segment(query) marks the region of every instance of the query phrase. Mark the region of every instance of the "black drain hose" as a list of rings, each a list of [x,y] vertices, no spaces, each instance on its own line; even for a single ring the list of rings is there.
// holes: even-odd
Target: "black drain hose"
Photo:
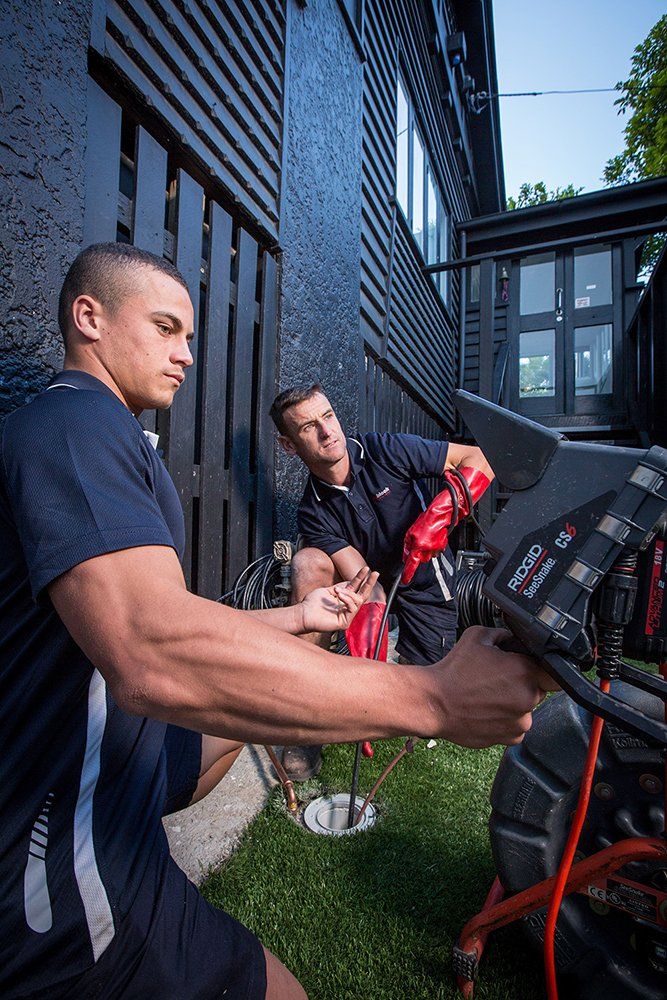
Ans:
[[[457,581],[457,597],[461,625],[464,629],[474,624],[483,624],[489,627],[497,627],[503,623],[499,611],[492,601],[481,592],[485,577],[483,570],[479,569],[460,576]],[[356,744],[348,813],[348,829],[359,823],[381,784],[404,755],[412,751],[418,738],[408,737],[404,746],[386,767],[374,785],[355,818],[356,797],[361,757],[362,740]],[[389,594],[373,656],[374,661],[378,658],[383,634],[387,619],[402,576],[402,569],[396,579]]]
[[[356,797],[363,740],[356,744],[349,804],[347,828],[352,828],[355,824],[355,817],[354,813],[356,802]],[[377,662],[382,644],[382,639],[392,604],[401,581],[403,567],[401,567],[388,596],[381,622],[372,659]],[[361,811],[357,820],[362,816]]]

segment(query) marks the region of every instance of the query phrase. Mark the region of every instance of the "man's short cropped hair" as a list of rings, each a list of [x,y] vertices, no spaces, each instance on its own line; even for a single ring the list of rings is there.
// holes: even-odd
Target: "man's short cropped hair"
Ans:
[[[287,435],[288,431],[284,418],[284,413],[287,409],[311,398],[318,393],[325,394],[322,387],[318,382],[307,386],[296,386],[288,388],[277,395],[272,404],[269,413],[277,429],[281,435]]]
[[[66,344],[71,318],[72,305],[80,295],[87,294],[99,301],[104,307],[113,311],[129,288],[138,267],[147,267],[167,275],[187,289],[187,283],[178,269],[165,259],[129,244],[110,242],[91,245],[79,253],[67,272],[59,297],[58,320],[63,339]]]

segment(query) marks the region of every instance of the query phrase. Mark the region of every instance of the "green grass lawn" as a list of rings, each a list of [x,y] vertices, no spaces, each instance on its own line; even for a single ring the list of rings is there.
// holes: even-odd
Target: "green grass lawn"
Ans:
[[[457,997],[451,971],[451,948],[463,925],[480,907],[495,875],[488,840],[489,791],[502,750],[468,751],[441,741],[430,751],[422,741],[398,766],[378,792],[379,819],[373,829],[350,837],[315,836],[288,817],[279,788],[249,828],[238,851],[222,869],[209,877],[202,888],[206,897],[241,920],[296,974],[312,1000],[441,1000]],[[541,957],[530,949],[518,926],[493,934],[487,946],[474,996],[480,1000],[535,1000],[544,997]],[[324,792],[349,790],[354,748],[346,746],[331,747],[325,751],[325,763],[318,781],[296,787],[302,800]],[[365,794],[402,742],[375,743],[375,759],[362,762],[360,792]]]

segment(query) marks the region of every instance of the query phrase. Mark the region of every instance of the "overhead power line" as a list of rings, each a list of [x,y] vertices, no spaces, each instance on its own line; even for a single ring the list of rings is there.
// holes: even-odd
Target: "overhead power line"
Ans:
[[[575,94],[598,93],[616,92],[617,88],[612,87],[606,88],[590,88],[574,89],[552,90],[525,92],[497,93],[498,94],[482,94],[487,98],[495,98],[535,96]]]
[[[476,96],[486,100],[497,98],[518,97],[531,97],[551,95],[558,95],[602,93],[621,93],[620,87],[607,87],[601,88],[560,89],[537,91],[497,93],[478,92]],[[667,89],[667,84],[648,84],[641,89],[654,89],[658,90]]]
[[[576,95],[602,93],[615,93],[622,94],[621,87],[592,88],[560,89],[537,91],[494,93],[488,93],[484,91],[473,92],[468,95],[468,105],[474,113],[479,114],[488,104],[491,100],[500,98],[531,97],[558,95]],[[642,90],[659,90],[667,91],[667,84],[650,84],[643,85]]]

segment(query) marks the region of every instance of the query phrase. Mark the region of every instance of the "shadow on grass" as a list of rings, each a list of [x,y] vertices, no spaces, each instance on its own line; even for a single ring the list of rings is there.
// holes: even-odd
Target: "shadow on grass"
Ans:
[[[489,852],[475,842],[463,846],[453,838],[440,836],[430,837],[428,829],[409,835],[396,829],[389,814],[371,833],[355,838],[354,848],[341,853],[339,863],[355,886],[359,909],[370,918],[380,910],[384,919],[400,927],[405,941],[412,940],[411,961],[424,977],[435,982],[451,984],[453,996],[452,949],[465,923],[478,912],[495,876]],[[476,992],[477,997],[502,995],[503,987],[514,1000],[536,1000],[544,995],[541,957],[530,949],[520,927],[514,925],[491,938],[481,966],[481,982]],[[486,993],[486,979],[491,981],[498,992]]]
[[[311,834],[288,818],[277,790],[266,810],[255,820],[236,855],[203,887],[207,898],[250,926],[265,944],[298,976],[312,1000],[453,1000],[457,995],[451,968],[451,949],[465,923],[479,910],[495,875],[488,842],[488,791],[499,755],[477,756],[445,746],[441,751],[416,755],[383,786],[379,820],[374,828],[352,837],[328,837]],[[544,996],[541,957],[532,951],[516,926],[491,936],[475,992],[476,1000],[539,1000]],[[349,748],[332,748],[323,774],[330,790],[344,790],[349,770]],[[396,744],[380,744],[363,780],[370,782],[396,750]],[[312,795],[326,790],[311,788]]]

